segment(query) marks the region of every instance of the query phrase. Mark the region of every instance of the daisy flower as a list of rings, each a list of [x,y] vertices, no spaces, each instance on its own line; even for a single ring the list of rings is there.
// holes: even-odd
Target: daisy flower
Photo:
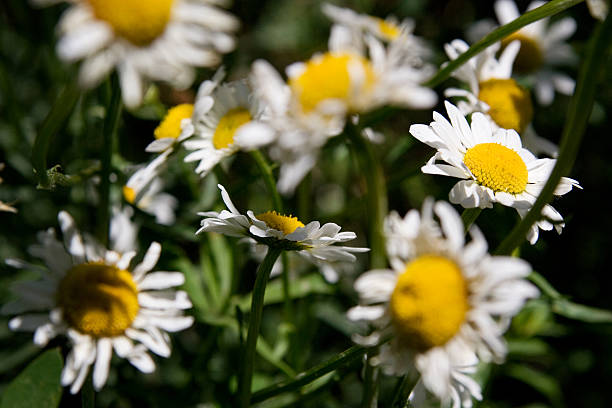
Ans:
[[[425,388],[445,405],[451,403],[453,407],[472,407],[472,398],[481,399],[480,387],[470,375],[474,373],[479,360],[501,362],[507,353],[503,335],[512,317],[520,310],[527,299],[538,296],[538,290],[524,279],[531,271],[529,264],[519,258],[490,256],[487,251],[487,244],[481,232],[475,227],[470,228],[470,242],[466,244],[463,224],[460,217],[449,203],[429,200],[424,202],[421,214],[416,210],[409,211],[403,219],[396,213],[391,213],[384,222],[391,269],[368,270],[354,282],[361,304],[348,310],[349,319],[369,321],[376,330],[367,337],[355,336],[354,340],[366,346],[378,344],[389,338],[389,343],[383,343],[371,363],[381,366],[384,372],[395,376],[418,372],[420,379],[417,388]]]
[[[556,162],[554,159],[538,159],[530,152],[522,147],[520,138],[514,130],[498,129],[493,133],[490,121],[482,114],[477,112],[472,115],[471,127],[460,110],[449,102],[444,102],[451,123],[436,111],[433,116],[434,120],[430,125],[415,124],[410,127],[410,133],[420,141],[438,150],[421,170],[425,173],[443,175],[462,179],[451,190],[449,194],[451,203],[460,204],[466,208],[490,208],[496,202],[516,209],[522,217],[531,208],[547,180]],[[553,223],[546,220],[538,222],[537,226],[545,230],[552,230],[553,224],[559,234],[564,225],[560,214],[548,204],[544,209],[542,215],[550,219]],[[574,187],[581,188],[577,181],[563,176],[553,194],[558,196],[566,194]],[[532,244],[537,240],[538,228],[534,225],[527,237]]]
[[[261,121],[264,115],[263,107],[253,95],[246,81],[239,81],[227,83],[221,83],[223,72],[214,80],[203,83],[198,92],[193,119],[194,136],[183,144],[185,148],[193,151],[184,158],[185,162],[200,161],[195,171],[202,176],[206,175],[210,170],[224,158],[229,156],[241,149],[254,149],[269,143],[274,139],[275,134],[273,129]]]
[[[191,304],[185,292],[171,289],[184,283],[184,276],[178,272],[151,272],[160,255],[161,245],[153,242],[140,263],[130,268],[135,251],[124,251],[111,242],[111,249],[106,249],[89,236],[80,234],[71,215],[61,211],[58,216],[64,242],[58,240],[53,229],[38,233],[39,243],[30,249],[31,254],[42,259],[45,265],[41,267],[17,260],[7,260],[8,264],[18,268],[36,270],[42,275],[41,280],[17,283],[13,289],[20,298],[2,307],[3,314],[22,314],[8,321],[11,330],[34,331],[34,343],[41,347],[60,334],[68,338],[70,348],[61,377],[62,386],[70,386],[70,393],[78,392],[93,365],[93,386],[98,391],[106,383],[113,351],[144,373],[151,373],[156,368],[148,350],[165,358],[171,354],[168,332],[180,331],[192,325],[194,318],[183,315],[183,310],[190,308]],[[125,228],[127,224],[121,221],[115,224],[115,228]]]
[[[234,237],[247,237],[254,243],[280,247],[285,250],[296,251],[302,256],[316,265],[322,263],[352,261],[357,260],[352,253],[367,252],[369,248],[364,248],[341,246],[334,246],[333,244],[349,241],[356,238],[356,234],[352,232],[340,232],[341,227],[333,223],[326,223],[322,227],[318,221],[313,221],[305,225],[298,218],[280,214],[274,211],[269,211],[256,215],[251,210],[247,210],[247,215],[241,214],[234,205],[223,185],[218,185],[227,210],[197,213],[205,218],[201,222],[201,227],[196,234],[206,231],[220,233]]]
[[[162,0],[148,1],[145,8],[141,2],[132,0],[64,0],[71,4],[58,25],[60,39],[57,46],[58,56],[67,61],[82,61],[79,78],[82,85],[87,88],[95,86],[114,68],[118,69],[123,98],[126,105],[132,109],[140,104],[147,85],[150,81],[165,81],[178,88],[187,88],[194,81],[194,67],[209,67],[217,65],[220,61],[219,54],[231,51],[235,46],[232,34],[240,25],[235,17],[217,7],[223,1],[209,0]],[[34,0],[39,4],[56,3],[60,0]]]
[[[171,225],[175,219],[175,210],[178,205],[178,200],[173,196],[167,193],[162,192],[163,188],[163,182],[159,176],[160,172],[165,168],[165,162],[172,151],[169,149],[159,154],[156,158],[146,165],[137,170],[128,180],[126,184],[122,189],[123,195],[125,199],[128,203],[137,207],[141,210],[155,216],[157,223],[164,225]]]
[[[575,81],[566,74],[556,71],[553,67],[563,65],[574,65],[577,61],[577,57],[571,46],[566,42],[574,33],[576,29],[576,21],[570,17],[566,17],[549,24],[549,18],[539,20],[520,29],[502,40],[502,48],[514,40],[520,41],[521,47],[514,63],[514,67],[517,73],[527,75],[533,83],[536,99],[542,105],[550,105],[554,99],[555,90],[563,95],[572,95],[575,87]],[[516,19],[521,15],[514,0],[497,0],[494,5],[495,13],[500,24],[504,25]],[[527,11],[540,7],[547,2],[544,1],[534,1],[528,5]]]
[[[496,55],[502,45],[497,43],[489,47],[456,70],[452,75],[467,85],[469,89],[449,88],[445,90],[445,96],[466,98],[458,102],[458,107],[465,115],[475,112],[483,112],[490,118],[495,127],[506,129],[513,129],[522,136],[526,145],[533,151],[537,153],[542,152],[553,157],[557,155],[558,147],[553,143],[537,135],[531,124],[533,117],[533,107],[529,91],[512,78],[512,70],[513,64],[522,44],[517,39],[505,47],[497,59]],[[445,45],[445,51],[452,61],[469,49],[469,45],[462,40],[457,39]]]
[[[270,64],[261,60],[254,62],[252,73],[252,81],[256,94],[268,110],[268,122],[279,134],[270,152],[274,159],[281,162],[280,177],[278,187],[283,194],[291,193],[304,176],[314,166],[319,151],[328,139],[341,133],[347,115],[364,113],[387,104],[420,109],[433,107],[437,100],[437,95],[430,89],[419,85],[434,73],[433,67],[421,62],[415,63],[413,48],[406,44],[412,40],[407,36],[401,36],[387,45],[370,35],[357,39],[353,29],[340,25],[335,25],[330,36],[328,52],[316,54],[308,61],[295,63],[286,68],[287,79],[286,83]]]

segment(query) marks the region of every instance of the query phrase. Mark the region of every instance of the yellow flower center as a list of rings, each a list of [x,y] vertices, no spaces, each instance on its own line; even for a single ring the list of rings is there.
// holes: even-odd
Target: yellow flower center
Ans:
[[[168,110],[166,115],[159,125],[154,131],[154,136],[156,139],[167,138],[173,138],[175,139],[179,137],[181,133],[181,123],[183,119],[191,118],[193,113],[194,108],[194,104],[180,104]]]
[[[91,7],[95,17],[108,23],[113,29],[116,34],[137,46],[145,46],[151,43],[163,33],[171,17],[171,9],[175,0],[148,0],[144,2],[136,0],[86,0]]]
[[[490,188],[496,192],[506,192],[512,194],[518,194],[524,191],[528,180],[528,173],[526,164],[518,154],[513,150],[505,146],[495,143],[482,143],[468,149],[464,157],[463,162],[473,174],[479,184]]]
[[[86,263],[75,266],[69,270],[59,284],[57,295],[57,303],[61,307],[64,319],[68,325],[82,333],[96,338],[107,337],[113,337],[123,334],[125,330],[131,326],[139,311],[138,297],[138,290],[130,272],[112,266],[99,263]]]
[[[136,191],[132,188],[127,186],[123,186],[122,191],[125,199],[128,203],[133,204],[135,200],[136,196]]]
[[[258,215],[257,214],[256,218],[266,223],[268,227],[278,230],[282,232],[286,235],[293,233],[298,227],[304,227],[304,224],[296,217],[281,215],[273,211],[269,211]]]
[[[223,149],[228,147],[234,143],[234,136],[237,130],[243,125],[251,121],[252,119],[250,112],[246,109],[242,108],[236,108],[228,111],[220,120],[213,136],[213,144],[216,150]]]
[[[339,99],[347,103],[350,111],[357,108],[352,101],[355,91],[362,93],[368,92],[376,80],[376,75],[369,61],[362,57],[350,54],[333,54],[328,52],[307,62],[304,71],[298,76],[289,80],[290,86],[297,97],[303,111],[308,113],[315,109],[320,102],[329,99]],[[350,77],[349,64],[364,71],[365,80],[360,89],[355,90]]]
[[[488,104],[490,108],[488,113],[499,127],[506,129],[514,129],[520,134],[522,133],[533,118],[533,108],[529,92],[512,79],[490,79],[479,84],[480,89],[478,98]]]
[[[519,40],[521,45],[519,52],[514,62],[513,68],[520,73],[530,73],[535,71],[542,66],[544,59],[543,53],[539,43],[533,38],[525,35],[519,32],[515,32],[502,40],[502,50],[511,42],[515,40]]]
[[[454,262],[442,256],[430,255],[423,255],[408,263],[405,270],[399,277],[394,290],[391,296],[390,307],[393,325],[402,342],[412,348],[420,351],[424,351],[434,347],[443,345],[457,333],[464,322],[466,314],[469,308],[467,283],[464,279],[460,269]]]
[[[379,31],[384,38],[388,40],[393,40],[397,38],[400,34],[400,30],[397,25],[386,21],[382,19],[377,18],[375,19],[377,22]]]

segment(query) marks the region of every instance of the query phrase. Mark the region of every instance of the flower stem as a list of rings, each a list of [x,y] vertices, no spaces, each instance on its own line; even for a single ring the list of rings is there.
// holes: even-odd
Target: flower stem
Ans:
[[[251,310],[245,347],[242,358],[242,364],[238,379],[238,389],[239,407],[244,408],[249,407],[251,394],[251,386],[254,362],[254,356],[261,322],[265,289],[273,266],[276,260],[281,253],[282,249],[273,247],[269,247],[265,257],[258,269],[252,297]]]
[[[403,377],[401,381],[396,389],[394,393],[394,398],[392,403],[391,408],[403,408],[413,406],[408,403],[408,399],[410,395],[417,383],[419,379],[419,375],[415,373],[409,373]]]
[[[64,87],[42,124],[36,136],[32,150],[32,162],[36,176],[38,180],[38,188],[46,189],[53,188],[53,184],[49,179],[47,171],[47,154],[53,138],[67,120],[79,98],[80,94],[76,81],[72,81]]]
[[[110,217],[110,176],[112,165],[112,157],[115,147],[116,132],[122,108],[121,97],[121,93],[117,77],[113,76],[110,81],[110,100],[103,125],[102,134],[102,150],[101,163],[102,161],[100,192],[100,200],[98,208],[99,213],[98,218],[98,237],[101,243],[106,246],[108,243],[109,223]]]
[[[283,213],[283,203],[276,187],[276,181],[272,172],[272,168],[259,150],[252,150],[251,154],[259,169],[266,185],[272,197],[274,208],[278,213]],[[281,256],[282,268],[282,286],[284,301],[284,310],[285,318],[289,323],[293,314],[290,291],[288,257],[287,253],[283,252]]]
[[[371,352],[366,355],[365,367],[364,382],[363,398],[362,396],[361,408],[376,408],[377,406],[378,386],[379,368],[372,365],[369,361],[371,358]]]
[[[382,268],[386,267],[385,243],[384,238],[383,224],[387,211],[387,194],[383,170],[380,162],[377,158],[373,148],[369,141],[360,135],[359,130],[352,123],[347,123],[345,130],[354,147],[363,170],[367,185],[367,217],[369,224],[369,243],[371,248],[370,259],[371,268]]]
[[[482,210],[481,208],[465,208],[461,215],[461,218],[463,222],[465,230],[468,231],[471,226],[476,220],[479,216],[481,214]]]
[[[577,156],[581,141],[588,121],[590,117],[600,74],[607,61],[612,41],[612,12],[602,24],[598,25],[589,43],[584,61],[579,72],[576,89],[570,103],[561,139],[559,156],[553,169],[548,179],[532,207],[523,219],[514,228],[494,252],[499,255],[508,255],[523,242],[530,227],[541,218],[542,209],[553,197],[554,192],[562,176],[569,173]]]
[[[362,346],[354,346],[336,355],[330,359],[306,371],[299,374],[293,379],[281,382],[258,391],[251,397],[251,403],[257,403],[266,400],[282,393],[296,390],[305,385],[340,367],[347,365],[363,356],[369,349]]]

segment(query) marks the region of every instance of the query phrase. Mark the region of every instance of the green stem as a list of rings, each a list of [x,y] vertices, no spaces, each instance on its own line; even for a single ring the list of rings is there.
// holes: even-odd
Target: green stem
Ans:
[[[115,76],[111,79],[110,90],[110,100],[103,125],[102,136],[103,140],[101,162],[102,162],[100,192],[100,200],[98,208],[99,213],[98,218],[98,235],[100,242],[104,245],[108,245],[108,238],[110,214],[110,175],[112,167],[112,156],[115,149],[115,137],[122,108],[121,97],[121,92],[119,86],[118,80]]]
[[[283,213],[283,203],[276,187],[276,181],[272,172],[272,168],[259,150],[254,150],[250,152],[258,167],[270,194],[271,194],[275,210],[280,213]],[[282,287],[284,299],[284,309],[285,319],[289,322],[293,314],[291,301],[288,259],[288,254],[284,252],[281,256],[282,268]]]
[[[346,126],[345,131],[354,147],[363,170],[367,185],[367,217],[369,224],[369,242],[371,250],[370,257],[371,268],[382,268],[386,267],[386,261],[385,242],[383,226],[385,217],[387,213],[387,194],[383,170],[380,162],[377,158],[373,148],[369,141],[360,135],[359,130],[353,125],[349,123]]]
[[[61,128],[71,113],[80,96],[80,91],[75,81],[67,84],[61,92],[42,124],[36,136],[32,150],[32,162],[39,185],[37,187],[45,189],[51,188],[51,184],[47,172],[47,156],[50,145],[54,136]]]
[[[254,393],[251,399],[251,403],[257,403],[268,399],[282,393],[296,390],[305,385],[340,367],[347,365],[363,356],[369,349],[362,346],[354,346],[338,354],[332,358],[306,371],[299,374],[293,379],[281,382]]]
[[[612,38],[612,13],[610,13],[604,22],[597,27],[588,45],[586,56],[580,70],[577,82],[576,90],[570,102],[569,109],[563,131],[560,146],[560,152],[555,165],[548,179],[538,197],[530,210],[522,220],[514,228],[494,252],[499,255],[505,255],[509,254],[524,241],[529,228],[541,217],[542,209],[553,198],[553,194],[562,176],[570,173],[571,169],[576,158],[585,129],[590,116],[601,71],[608,60]]]
[[[265,257],[258,269],[252,297],[251,311],[249,320],[249,324],[245,346],[242,358],[242,364],[239,375],[238,382],[238,389],[239,407],[243,408],[250,407],[251,387],[253,371],[255,350],[259,333],[263,309],[265,289],[273,266],[276,260],[281,253],[282,249],[273,247],[269,247]]]
[[[391,408],[402,408],[409,407],[408,400],[410,394],[416,385],[420,377],[414,373],[405,375],[396,389],[394,393],[394,398],[392,403]]]
[[[377,408],[378,385],[379,369],[380,368],[372,366],[369,361],[372,355],[369,352],[366,357],[365,366],[363,395],[361,404],[361,408]]]
[[[479,53],[491,45],[504,38],[523,27],[538,20],[554,15],[582,2],[583,0],[553,0],[537,8],[525,13],[515,20],[496,29],[474,44],[464,53],[454,60],[448,62],[444,67],[440,69],[436,75],[423,84],[424,86],[431,87],[435,87],[450,76],[451,73],[465,63],[471,58]]]
[[[482,212],[482,208],[465,208],[461,215],[461,218],[463,222],[465,230],[468,231],[471,226],[476,220]]]

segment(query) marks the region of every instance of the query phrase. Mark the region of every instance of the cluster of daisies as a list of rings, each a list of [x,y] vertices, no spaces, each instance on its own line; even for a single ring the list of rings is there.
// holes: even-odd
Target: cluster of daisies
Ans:
[[[284,77],[266,60],[255,61],[247,78],[227,82],[223,68],[200,85],[194,102],[170,107],[146,149],[155,156],[132,174],[122,189],[125,201],[155,216],[157,223],[172,225],[178,200],[163,191],[165,168],[173,157],[196,163],[194,171],[203,178],[223,160],[239,151],[263,148],[279,167],[278,191],[288,196],[317,163],[319,152],[330,138],[342,135],[346,125],[360,126],[360,115],[388,105],[414,109],[432,109],[438,101],[437,93],[422,85],[437,69],[429,62],[432,52],[424,40],[414,35],[413,20],[381,19],[326,4],[322,12],[333,21],[327,50],[286,68]],[[409,399],[417,406],[431,396],[454,407],[471,407],[473,399],[481,399],[480,385],[471,377],[480,361],[502,362],[506,351],[503,335],[513,317],[529,298],[538,297],[538,290],[525,279],[531,270],[529,264],[518,258],[489,255],[486,241],[477,226],[468,230],[468,242],[461,218],[449,202],[427,199],[420,212],[414,209],[402,217],[393,211],[386,219],[384,231],[390,268],[367,271],[354,282],[361,303],[348,311],[349,319],[369,321],[374,329],[368,336],[354,335],[354,341],[365,346],[380,346],[369,362],[394,375],[421,375]],[[162,249],[153,242],[140,262],[132,268],[137,234],[130,220],[130,206],[112,216],[109,250],[88,235],[79,233],[71,216],[61,211],[58,217],[64,241],[58,240],[53,229],[41,232],[30,253],[44,261],[44,267],[15,259],[7,262],[15,267],[40,271],[41,280],[16,284],[14,291],[20,297],[2,308],[3,313],[17,315],[9,323],[12,330],[34,330],[34,342],[42,347],[60,333],[71,343],[61,382],[77,393],[93,365],[93,386],[99,390],[106,382],[113,351],[145,373],[156,367],[148,352],[167,357],[170,353],[168,333],[189,328],[194,320],[183,312],[192,306],[185,292],[175,289],[185,281],[181,272],[152,272]],[[491,208],[495,202],[515,209],[522,218],[533,205],[555,165],[557,145],[536,135],[532,123],[534,108],[529,89],[534,89],[537,103],[550,105],[556,93],[572,94],[575,82],[554,67],[574,64],[577,58],[565,40],[573,34],[576,24],[570,17],[551,23],[544,19],[525,27],[477,55],[453,73],[460,85],[443,92],[457,103],[444,102],[447,117],[434,111],[432,123],[411,125],[411,136],[437,150],[422,168],[423,173],[460,178],[449,194],[450,202],[466,208]],[[150,81],[164,81],[180,89],[192,85],[195,67],[217,66],[223,53],[233,50],[238,21],[221,7],[221,0],[156,0],[143,5],[132,0],[74,0],[59,23],[58,55],[69,61],[81,61],[80,81],[86,87],[96,86],[114,67],[118,71],[123,99],[127,107],[139,106]],[[200,230],[241,238],[253,247],[274,247],[294,251],[324,271],[339,262],[353,262],[366,248],[337,245],[357,238],[334,223],[304,222],[273,211],[240,213],[223,186],[218,185],[227,210],[203,212]],[[534,244],[540,229],[562,231],[564,218],[548,204],[526,238]],[[521,15],[512,0],[497,0],[494,5],[499,24],[505,24]],[[459,38],[444,46],[449,59],[455,59],[470,47]],[[473,41],[497,24],[484,21],[475,25],[467,35]],[[580,185],[575,179],[562,178],[554,193],[559,196]],[[361,138],[372,133],[365,128]]]

